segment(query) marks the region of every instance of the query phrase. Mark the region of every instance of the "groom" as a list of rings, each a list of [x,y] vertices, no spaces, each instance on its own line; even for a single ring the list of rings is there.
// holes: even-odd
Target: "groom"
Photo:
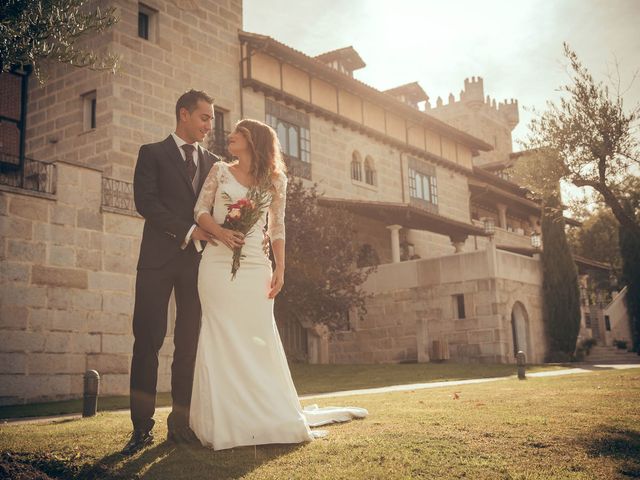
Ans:
[[[176,313],[174,336],[174,352],[171,371],[172,410],[167,421],[169,440],[190,441],[195,438],[189,426],[189,411],[196,353],[201,318],[201,310],[197,288],[197,278],[202,242],[213,242],[213,237],[193,223],[193,213],[197,197],[211,166],[220,159],[198,145],[211,129],[214,116],[212,98],[203,91],[190,90],[179,98],[176,105],[177,130],[161,142],[144,145],[140,148],[134,176],[134,197],[137,210],[145,220],[137,271],[133,320],[134,341],[130,383],[130,402],[133,434],[121,453],[128,455],[135,453],[153,441],[152,431],[156,397],[158,355],[166,334],[168,306],[171,292],[175,291]]]

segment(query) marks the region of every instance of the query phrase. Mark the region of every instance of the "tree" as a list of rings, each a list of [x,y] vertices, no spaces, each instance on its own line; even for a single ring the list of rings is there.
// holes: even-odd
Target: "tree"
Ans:
[[[91,32],[99,33],[111,27],[118,21],[113,7],[103,11],[98,7],[91,9],[87,4],[94,3],[87,0],[5,0],[0,5],[0,72],[7,72],[16,67],[31,66],[38,78],[42,79],[40,65],[43,60],[49,59],[78,67],[86,67],[102,70],[115,70],[118,58],[113,55],[98,56],[94,52],[77,47],[77,41]]]
[[[288,185],[286,217],[287,236],[286,245],[286,270],[285,285],[275,302],[276,317],[304,320],[326,325],[331,332],[347,326],[349,309],[357,309],[361,314],[366,312],[365,303],[367,296],[360,288],[373,268],[358,269],[355,265],[359,251],[355,238],[353,226],[355,222],[350,214],[343,210],[322,208],[317,205],[318,194],[315,186],[305,189],[301,181],[291,178]]]
[[[608,264],[612,273],[620,284],[621,276],[622,261],[619,246],[619,223],[608,208],[600,207],[584,219],[580,228],[573,229],[568,233],[567,237],[573,253],[582,256]],[[609,276],[602,278],[599,287],[608,288]]]
[[[564,52],[570,63],[571,71],[569,84],[562,86],[560,90],[568,94],[567,98],[561,98],[559,105],[548,101],[546,111],[530,122],[528,139],[523,144],[526,149],[540,150],[557,162],[553,169],[561,172],[561,177],[579,187],[590,187],[595,190],[610,209],[617,220],[632,235],[640,240],[640,225],[622,206],[623,191],[621,187],[624,179],[636,172],[640,164],[640,148],[634,132],[640,117],[640,104],[628,112],[624,110],[622,94],[619,87],[613,96],[603,82],[596,82],[573,50],[565,42]]]
[[[622,260],[622,283],[627,286],[626,303],[627,310],[630,320],[634,350],[640,354],[640,239],[627,230],[624,225],[620,225],[619,233],[620,249]],[[640,223],[640,179],[634,178],[627,181],[627,195],[623,202],[623,206],[628,214],[633,217]]]
[[[545,199],[545,204],[543,208],[541,227],[544,247],[541,256],[543,272],[543,294],[544,318],[549,348],[548,359],[554,361],[569,359],[573,356],[580,327],[580,301],[576,266],[573,261],[565,233],[565,224],[562,212],[561,203],[558,195],[551,195]]]

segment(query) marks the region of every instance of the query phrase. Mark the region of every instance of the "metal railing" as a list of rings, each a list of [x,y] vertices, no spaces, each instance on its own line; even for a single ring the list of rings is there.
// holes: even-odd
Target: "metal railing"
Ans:
[[[311,179],[311,163],[302,161],[300,159],[286,155],[284,155],[284,159],[288,170],[294,176],[306,179]]]
[[[133,194],[133,184],[129,182],[124,181],[111,178],[103,177],[102,182],[102,207],[108,207],[132,214],[137,215]]]
[[[18,156],[0,152],[0,184],[12,187],[30,191],[48,194],[56,194],[56,166],[52,163],[48,163],[25,157],[22,164]]]

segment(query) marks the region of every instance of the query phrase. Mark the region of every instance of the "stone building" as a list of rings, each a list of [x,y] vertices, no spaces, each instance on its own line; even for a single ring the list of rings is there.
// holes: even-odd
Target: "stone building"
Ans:
[[[539,207],[520,186],[482,167],[511,152],[511,131],[517,122],[517,101],[499,104],[484,98],[482,79],[467,80],[460,100],[430,107],[428,94],[415,82],[382,92],[355,79],[352,72],[366,65],[352,46],[311,57],[266,36],[242,31],[242,0],[148,0],[144,4],[128,0],[113,0],[121,20],[113,29],[88,42],[89,47],[121,55],[121,67],[116,75],[49,64],[45,86],[24,71],[0,75],[0,163],[0,405],[80,396],[83,371],[96,368],[102,376],[102,394],[128,394],[134,278],[142,224],[132,202],[132,178],[139,145],[163,139],[175,128],[174,101],[187,88],[205,89],[216,98],[216,123],[211,145],[223,154],[225,133],[239,118],[257,118],[271,124],[278,133],[290,172],[319,186],[324,206],[347,208],[357,216],[360,242],[382,263],[364,286],[373,296],[364,321],[353,315],[349,329],[332,336],[318,326],[277,319],[289,358],[317,362],[389,362],[451,359],[480,362],[512,362],[514,351],[525,350],[531,362],[542,362],[545,344],[541,316],[541,273],[538,259]],[[169,390],[172,318],[160,359],[159,390]]]
[[[240,89],[238,74],[240,51],[237,33],[243,21],[241,0],[182,1],[150,0],[140,3],[130,0],[114,0],[106,3],[116,6],[120,21],[110,30],[86,43],[101,52],[108,50],[121,56],[121,67],[116,75],[54,64],[45,66],[46,85],[20,71],[0,75],[0,143],[1,159],[0,186],[0,404],[73,397],[81,394],[84,370],[95,369],[101,373],[103,394],[127,394],[129,365],[132,345],[131,324],[134,278],[143,220],[135,212],[131,197],[133,169],[140,145],[165,138],[175,127],[175,99],[189,87],[206,90],[216,98],[216,130],[219,139],[239,117]],[[160,357],[159,389],[169,390],[170,358],[173,350],[171,326]]]

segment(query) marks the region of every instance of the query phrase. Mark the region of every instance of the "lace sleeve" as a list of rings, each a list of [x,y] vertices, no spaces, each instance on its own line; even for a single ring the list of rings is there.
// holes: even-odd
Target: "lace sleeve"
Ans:
[[[286,199],[287,179],[286,175],[282,174],[274,182],[275,192],[268,211],[269,215],[268,222],[268,234],[272,242],[278,239],[285,240],[285,213]]]
[[[211,168],[201,190],[194,209],[194,218],[197,223],[199,217],[204,213],[212,214],[212,210],[219,181],[220,162],[216,162]]]

